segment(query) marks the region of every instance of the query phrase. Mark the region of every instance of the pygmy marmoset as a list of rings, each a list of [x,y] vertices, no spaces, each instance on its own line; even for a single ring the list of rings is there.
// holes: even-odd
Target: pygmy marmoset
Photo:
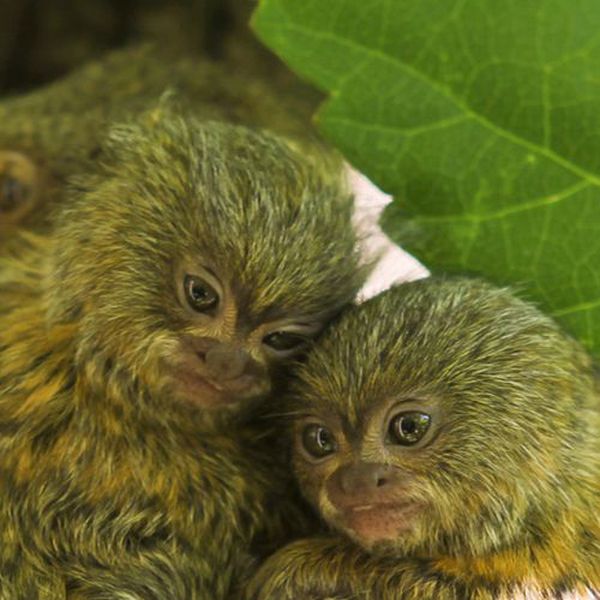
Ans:
[[[257,574],[248,597],[274,600],[297,598],[436,600],[513,599],[528,589],[545,598],[559,598],[568,592],[600,591],[600,404],[598,370],[589,355],[547,316],[509,292],[478,281],[431,279],[398,286],[349,311],[325,333],[301,368],[289,402],[293,420],[294,468],[303,493],[337,534],[294,542],[271,557]]]
[[[92,152],[83,158],[49,234],[21,238],[18,255],[0,262],[0,599],[114,598],[203,600],[227,598],[250,564],[254,539],[275,538],[288,526],[285,503],[278,500],[281,483],[272,454],[255,444],[241,416],[268,394],[287,360],[298,355],[329,319],[352,300],[364,279],[351,222],[352,204],[336,159],[330,160],[325,151],[258,129],[202,118],[187,95],[149,103],[148,96],[141,96],[139,110],[116,110],[126,123],[112,127],[106,143],[90,142],[91,129],[79,133]]]

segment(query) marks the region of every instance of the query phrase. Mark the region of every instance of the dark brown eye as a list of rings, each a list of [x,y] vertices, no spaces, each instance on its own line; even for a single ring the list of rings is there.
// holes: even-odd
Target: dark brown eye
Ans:
[[[9,213],[16,211],[24,204],[28,201],[31,194],[31,188],[17,179],[7,174],[3,175],[5,176],[0,175],[0,212]]]
[[[392,418],[389,425],[389,434],[393,442],[405,446],[410,446],[419,442],[424,436],[428,430],[431,422],[431,416],[427,414],[415,411],[400,413]]]
[[[263,343],[277,351],[286,351],[295,350],[300,348],[308,342],[306,337],[296,333],[281,331],[277,331],[268,335],[263,338]]]
[[[201,277],[190,275],[186,275],[184,281],[184,289],[187,301],[191,308],[198,312],[208,312],[216,308],[219,302],[219,296],[215,289]]]
[[[305,450],[312,456],[316,458],[321,458],[331,454],[337,450],[337,446],[334,438],[331,432],[326,428],[317,424],[310,424],[305,427],[302,433],[302,443]]]

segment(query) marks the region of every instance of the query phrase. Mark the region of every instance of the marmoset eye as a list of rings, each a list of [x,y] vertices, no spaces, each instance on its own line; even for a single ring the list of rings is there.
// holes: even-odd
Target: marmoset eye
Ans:
[[[419,442],[424,436],[430,427],[431,421],[431,415],[417,411],[409,411],[397,414],[391,419],[388,430],[392,442],[405,446],[410,446]]]
[[[18,209],[29,200],[31,193],[31,187],[19,180],[9,175],[5,174],[4,176],[0,175],[0,212],[10,213]]]
[[[268,335],[263,338],[263,343],[267,345],[274,350],[283,352],[284,351],[297,350],[306,344],[308,340],[305,336],[293,332],[281,331],[277,331]]]
[[[184,290],[187,302],[192,309],[200,313],[208,312],[216,308],[219,302],[219,296],[216,290],[205,280],[198,276],[190,275],[186,275],[184,279]]]
[[[322,458],[333,453],[337,450],[337,445],[332,433],[324,426],[316,424],[311,424],[306,426],[302,432],[302,443],[304,448],[309,454],[315,458]]]

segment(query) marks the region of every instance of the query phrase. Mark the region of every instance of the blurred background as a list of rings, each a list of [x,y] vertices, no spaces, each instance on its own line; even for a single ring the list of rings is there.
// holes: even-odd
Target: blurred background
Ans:
[[[267,71],[278,62],[254,40],[247,24],[256,3],[252,0],[0,0],[0,95],[25,91],[58,78],[84,62],[103,56],[109,50],[145,41],[154,41],[176,51],[199,54],[245,67]]]

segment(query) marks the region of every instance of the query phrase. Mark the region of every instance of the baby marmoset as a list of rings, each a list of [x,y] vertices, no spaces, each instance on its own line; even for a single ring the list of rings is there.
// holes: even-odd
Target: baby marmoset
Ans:
[[[256,578],[251,598],[334,598],[440,600],[516,598],[525,588],[554,599],[569,591],[600,590],[600,396],[597,370],[589,355],[548,317],[506,291],[478,281],[431,279],[398,286],[345,313],[324,335],[301,368],[289,408],[293,412],[294,466],[302,491],[331,527],[346,535],[301,540],[270,557]]]
[[[114,128],[101,152],[102,160],[76,179],[50,236],[32,237],[20,246],[20,258],[4,260],[0,273],[0,599],[114,598],[203,600],[227,598],[247,566],[253,539],[279,535],[287,507],[277,501],[278,476],[272,455],[268,459],[239,423],[241,415],[266,395],[286,361],[297,354],[356,293],[363,279],[351,222],[352,204],[337,163],[316,147],[311,150],[272,133],[216,121],[202,121],[165,103]]]
[[[266,81],[263,73],[243,72],[232,63],[227,64],[171,53],[167,49],[144,45],[113,53],[76,71],[63,79],[28,94],[7,98],[0,102],[0,247],[14,236],[20,226],[41,230],[48,230],[50,209],[64,200],[67,179],[75,174],[88,172],[103,159],[102,141],[114,121],[123,121],[155,106],[158,99],[168,90],[175,94],[182,109],[204,120],[218,119],[233,123],[264,127],[279,133],[305,137],[314,135],[310,126],[310,119],[318,96],[312,90],[293,79],[281,81],[281,76]],[[275,68],[276,75],[284,70]]]

